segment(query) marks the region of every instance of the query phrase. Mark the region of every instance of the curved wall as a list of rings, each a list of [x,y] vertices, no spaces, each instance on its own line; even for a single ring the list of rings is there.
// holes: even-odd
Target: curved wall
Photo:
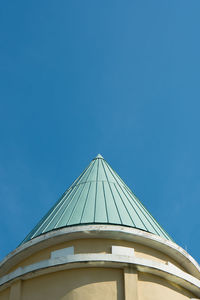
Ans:
[[[123,274],[122,270],[113,269],[107,268],[108,269],[100,268],[85,268],[83,269],[78,269],[74,270],[62,271],[35,278],[27,281],[23,284],[21,300],[42,300],[46,299],[51,300],[55,299],[70,300],[81,300],[85,299],[90,300],[98,299],[109,300],[123,300]]]
[[[165,246],[165,241],[156,239],[156,243],[152,242],[152,236],[148,234],[133,232],[127,237],[124,229],[120,232],[105,233],[108,228],[99,228],[95,234],[90,231],[95,229],[90,226],[72,236],[66,232],[62,235],[62,239],[58,237],[61,232],[54,232],[54,235],[41,237],[21,246],[8,256],[0,265],[0,300],[78,300],[167,300],[175,300],[196,299],[200,298],[200,282],[194,274],[199,273],[196,261],[192,267],[193,260],[183,252],[181,248],[174,244]]]

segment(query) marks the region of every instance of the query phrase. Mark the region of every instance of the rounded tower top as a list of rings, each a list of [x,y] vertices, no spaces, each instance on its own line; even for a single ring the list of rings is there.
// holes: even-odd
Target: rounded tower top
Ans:
[[[24,243],[42,234],[65,227],[90,224],[107,224],[127,226],[139,229],[162,237],[171,241],[171,238],[146,209],[119,176],[103,158],[99,153],[94,160],[93,159],[89,165],[65,192],[58,201],[28,235],[22,243]]]
[[[138,294],[144,295],[143,299],[158,300],[161,296],[164,300],[173,299],[194,299],[195,296],[200,297],[200,268],[197,262],[183,249],[172,241],[169,236],[145,208],[119,176],[99,154],[74,182],[24,240],[22,244],[0,262],[0,299],[16,300],[16,289],[23,299],[70,299],[99,299],[111,300],[122,299],[129,290],[130,299],[136,299]],[[112,293],[110,288],[112,282]]]

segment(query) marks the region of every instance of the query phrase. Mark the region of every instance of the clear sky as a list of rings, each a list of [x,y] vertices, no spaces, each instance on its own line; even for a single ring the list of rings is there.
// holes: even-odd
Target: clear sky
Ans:
[[[142,0],[83,0],[42,0],[18,1],[1,1],[0,8],[0,199],[0,259],[14,249],[89,163],[92,158],[101,153],[169,234],[200,263],[200,141],[199,137],[200,115],[200,0]]]

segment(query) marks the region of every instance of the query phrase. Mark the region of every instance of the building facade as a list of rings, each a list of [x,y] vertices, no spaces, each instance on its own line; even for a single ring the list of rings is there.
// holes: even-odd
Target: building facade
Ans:
[[[0,264],[0,300],[114,300],[171,300],[200,299],[200,268],[198,264],[187,252],[177,245],[145,208],[116,173],[102,157],[98,155],[62,196],[54,206],[44,217],[23,241],[20,246],[8,255]]]

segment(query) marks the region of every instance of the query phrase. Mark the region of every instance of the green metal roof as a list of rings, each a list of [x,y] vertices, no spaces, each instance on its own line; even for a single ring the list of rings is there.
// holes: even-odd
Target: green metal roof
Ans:
[[[64,227],[75,225],[90,224],[114,224],[127,226],[143,230],[158,235],[167,239],[171,240],[170,236],[166,233],[131,191],[118,175],[103,158],[100,153],[89,165],[62,196],[59,200],[30,233],[23,242],[24,243],[44,233]]]

